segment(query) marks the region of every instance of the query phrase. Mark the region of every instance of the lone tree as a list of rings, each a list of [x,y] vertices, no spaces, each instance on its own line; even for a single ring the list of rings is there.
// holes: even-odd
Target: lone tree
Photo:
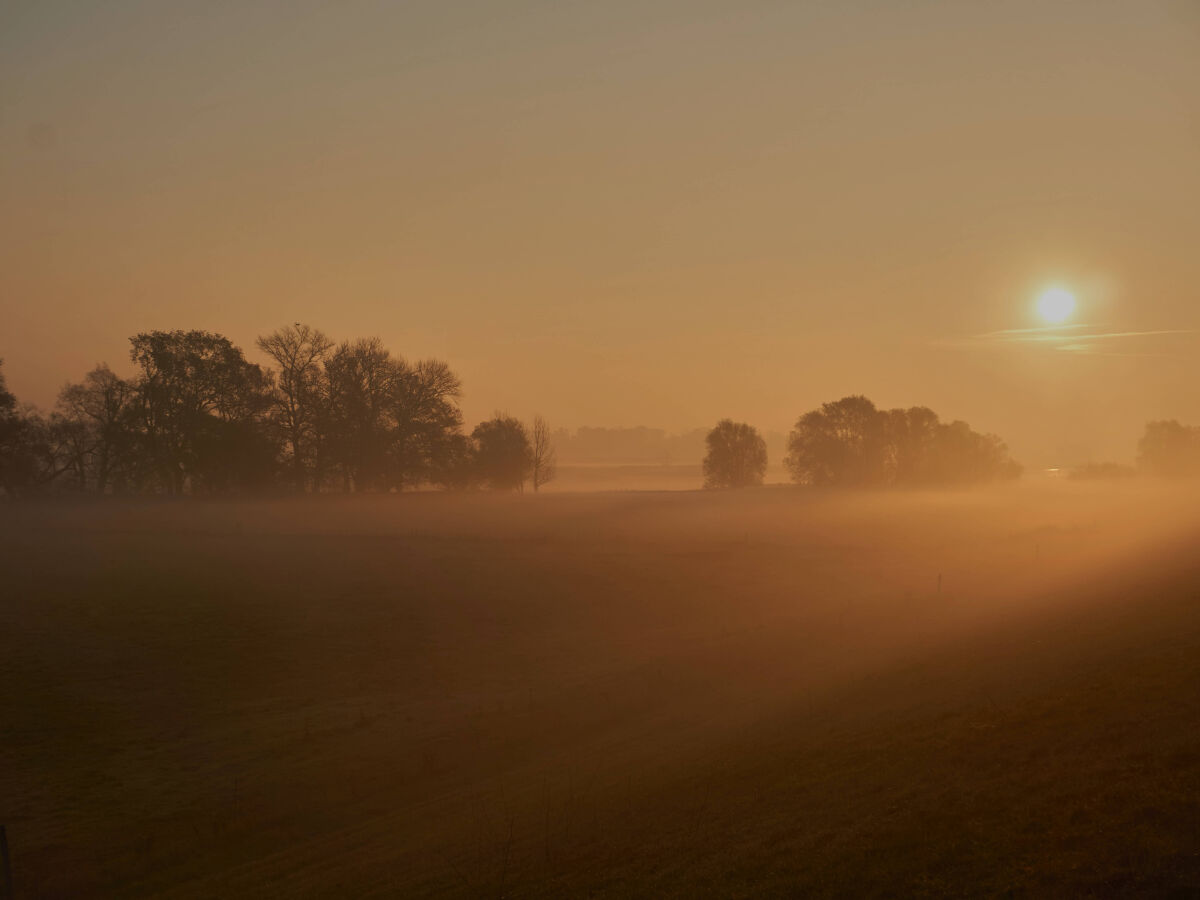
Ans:
[[[744,423],[736,423],[729,419],[723,419],[706,436],[707,453],[703,461],[704,485],[706,489],[739,488],[761,484],[764,476],[767,464],[767,451],[765,441],[754,427]]]
[[[532,475],[534,459],[533,449],[526,427],[515,418],[498,413],[493,419],[480,423],[471,434],[475,447],[474,455],[476,470],[480,479],[494,490],[523,490],[524,482]]]
[[[552,441],[549,427],[544,418],[539,415],[534,418],[532,433],[532,450],[533,454],[532,477],[533,488],[536,493],[541,486],[553,480],[557,473],[555,452]]]

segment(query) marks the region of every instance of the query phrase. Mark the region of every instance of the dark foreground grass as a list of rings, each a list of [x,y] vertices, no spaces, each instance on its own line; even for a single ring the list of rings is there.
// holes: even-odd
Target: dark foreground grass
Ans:
[[[1174,493],[1062,488],[1049,492],[821,497],[774,490],[732,497],[691,494],[477,498],[426,496],[299,501],[10,507],[0,511],[1,820],[8,823],[18,896],[460,896],[1135,895],[1195,896],[1200,890],[1200,557],[1191,500]]]

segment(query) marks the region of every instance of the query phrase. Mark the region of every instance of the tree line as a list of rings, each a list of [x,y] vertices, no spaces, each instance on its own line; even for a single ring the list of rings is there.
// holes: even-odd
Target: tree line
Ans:
[[[397,491],[424,485],[521,491],[527,482],[536,490],[555,476],[555,457],[547,423],[538,416],[530,426],[501,413],[465,434],[460,406],[462,383],[446,363],[435,359],[412,362],[390,352],[377,337],[337,343],[318,329],[298,323],[257,339],[256,346],[274,362],[274,369],[248,362],[241,348],[222,335],[203,331],[151,331],[130,338],[130,357],[136,373],[124,379],[102,364],[62,390],[49,417],[19,405],[0,374],[0,487],[9,497],[52,490],[99,494],[148,494],[220,493],[283,488],[299,492],[336,490],[360,492]]]
[[[966,484],[1017,478],[1022,468],[1010,458],[1006,444],[997,436],[975,432],[964,421],[943,422],[927,407],[880,410],[867,397],[855,395],[830,402],[799,417],[788,438],[784,465],[795,484],[820,486],[873,486]],[[703,464],[706,488],[742,487],[761,483],[767,467],[766,442],[751,425],[723,420],[709,433]]]
[[[319,330],[298,322],[257,339],[256,345],[275,365],[268,369],[251,362],[226,336],[203,331],[150,331],[129,339],[134,375],[122,379],[103,363],[63,389],[48,417],[19,402],[7,388],[0,360],[0,492],[10,497],[49,491],[100,494],[213,494],[259,490],[378,492],[433,486],[451,489],[537,490],[556,476],[554,436],[540,415],[530,426],[502,413],[466,432],[460,407],[461,381],[444,361],[430,359],[411,362],[390,352],[378,337],[336,342]],[[857,394],[830,402],[801,416],[788,436],[783,463],[795,484],[822,486],[868,486],[969,484],[1017,478],[1021,471],[998,436],[978,433],[961,421],[944,422],[928,407],[883,410]],[[703,468],[706,489],[761,485],[767,468],[767,442],[753,426],[724,419],[706,434]],[[1149,422],[1139,444],[1139,469],[1161,475],[1200,474],[1200,429],[1171,421]]]
[[[1021,475],[1021,467],[1010,458],[1008,448],[998,436],[974,432],[965,421],[942,422],[934,411],[925,407],[881,410],[864,396],[848,396],[800,416],[788,437],[784,466],[795,483],[822,486],[927,486],[969,484],[1014,479]],[[1139,442],[1136,468],[1110,463],[1090,463],[1069,473],[1077,479],[1117,479],[1142,473],[1173,477],[1200,475],[1200,428],[1169,420],[1148,422]],[[703,467],[706,488],[744,487],[761,484],[767,468],[767,447],[763,438],[754,427],[727,419],[718,423],[707,435]]]
[[[553,436],[556,449],[561,460],[582,463],[665,465],[695,463],[704,455],[707,428],[690,429],[680,433],[670,434],[665,429],[645,427],[606,427],[582,426],[572,431],[564,428],[556,429]]]

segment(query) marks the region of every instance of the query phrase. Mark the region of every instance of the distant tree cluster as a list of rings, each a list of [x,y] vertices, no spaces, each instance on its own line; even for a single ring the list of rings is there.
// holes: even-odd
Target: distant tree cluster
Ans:
[[[639,464],[669,465],[674,464],[693,464],[701,459],[705,451],[706,429],[696,429],[677,434],[669,434],[663,429],[643,427],[596,427],[584,426],[572,431],[560,428],[553,435],[555,445],[562,460],[579,463]]]
[[[371,492],[401,490],[422,485],[519,491],[531,479],[535,490],[555,477],[555,460],[548,427],[539,416],[531,430],[515,419],[500,414],[465,435],[460,407],[461,382],[445,363],[435,360],[408,361],[391,353],[377,337],[337,343],[316,329],[298,323],[258,339],[257,345],[277,366],[269,370],[246,360],[242,350],[220,335],[202,331],[148,332],[130,338],[135,375],[121,379],[103,364],[63,389],[49,418],[18,404],[0,373],[0,488],[8,497],[50,490],[100,494],[150,494],[217,493],[270,489]]]
[[[796,483],[819,485],[933,485],[977,483],[1018,477],[1022,469],[1010,457],[1004,441],[993,435],[976,433],[963,421],[944,423],[927,407],[881,410],[864,396],[850,396],[823,406],[800,417],[790,435],[785,465]]]
[[[1022,472],[999,437],[974,432],[964,421],[944,423],[928,408],[881,410],[865,397],[853,395],[825,405],[800,417],[789,436],[784,463],[794,483],[821,486],[945,485],[975,483],[1015,478]],[[767,464],[766,444],[757,431],[749,425],[723,420],[707,435],[708,452],[703,462],[706,488],[742,487],[761,483]]]
[[[1172,477],[1200,475],[1200,428],[1185,425],[1173,420],[1148,422],[1138,446],[1138,467],[1149,474]]]
[[[1079,481],[1109,481],[1130,478],[1136,475],[1136,469],[1130,466],[1112,462],[1090,462],[1073,469],[1067,474],[1069,479]]]

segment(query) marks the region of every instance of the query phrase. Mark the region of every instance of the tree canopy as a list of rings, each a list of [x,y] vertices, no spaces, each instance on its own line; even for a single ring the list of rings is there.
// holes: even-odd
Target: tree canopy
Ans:
[[[736,423],[729,419],[723,419],[706,436],[707,451],[702,464],[705,479],[704,486],[709,489],[746,487],[762,483],[767,464],[767,449],[765,441],[755,428],[745,423]]]
[[[522,490],[525,481],[532,477],[534,466],[534,451],[527,429],[518,419],[498,413],[493,419],[480,423],[472,432],[478,477],[487,485],[498,490]]]
[[[974,432],[964,421],[942,423],[933,411],[920,406],[907,409],[880,410],[866,397],[855,395],[831,402],[800,417],[790,435],[785,465],[794,481],[801,484],[854,486],[964,484],[1012,478],[1020,474],[1020,467],[1010,459],[1006,446],[998,437]]]
[[[260,338],[256,345],[278,366],[273,372],[247,360],[240,348],[221,335],[203,331],[150,331],[130,338],[131,377],[121,378],[103,364],[63,389],[50,419],[20,408],[0,377],[0,489],[10,497],[51,487],[97,493],[220,493],[266,489],[374,491],[398,490],[422,483],[450,484],[447,473],[467,459],[460,408],[461,382],[445,363],[435,359],[410,362],[392,354],[376,337],[336,344],[319,330],[297,323]]]
[[[374,337],[337,342],[315,328],[297,322],[257,339],[256,346],[276,367],[270,370],[246,359],[242,350],[222,335],[204,331],[149,331],[130,338],[131,375],[123,379],[103,364],[62,389],[49,419],[18,403],[0,370],[0,495],[14,497],[48,491],[102,494],[217,494],[256,491],[299,491],[394,492],[422,486],[462,489],[522,490],[528,480],[537,489],[555,476],[555,446],[549,426],[539,415],[530,429],[515,418],[500,414],[464,434],[460,379],[447,363],[436,359],[406,360]]]
[[[1200,428],[1185,425],[1173,420],[1148,422],[1138,446],[1138,463],[1140,468],[1152,474],[1171,477],[1200,474]]]
[[[424,486],[521,492],[529,482],[535,491],[556,476],[555,435],[539,415],[529,426],[501,412],[464,433],[460,379],[443,360],[408,361],[373,337],[337,342],[317,329],[297,323],[258,338],[256,344],[276,368],[258,366],[224,335],[203,331],[149,331],[130,338],[131,375],[123,379],[103,364],[63,388],[49,418],[17,403],[0,370],[0,491],[11,497],[51,490],[97,493],[210,494],[267,490],[389,492]],[[796,484],[840,486],[968,484],[1015,477],[1021,471],[998,436],[975,432],[963,421],[942,422],[928,407],[880,410],[867,398],[855,394],[802,414],[789,435],[784,464]],[[767,467],[767,444],[754,426],[724,418],[706,434],[703,467],[705,488],[738,488],[762,483]],[[1151,422],[1139,446],[1142,469],[1165,474],[1200,472],[1200,430],[1173,422]]]

